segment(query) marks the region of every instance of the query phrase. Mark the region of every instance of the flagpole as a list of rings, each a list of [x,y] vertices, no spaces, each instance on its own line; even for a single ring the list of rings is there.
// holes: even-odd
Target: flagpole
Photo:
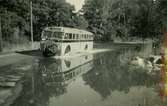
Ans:
[[[2,52],[2,43],[3,39],[2,41],[2,36],[1,23],[1,15],[0,18],[0,52]]]
[[[32,5],[32,1],[30,1],[30,14],[31,26],[31,43],[33,49],[33,15],[32,10],[33,12]]]

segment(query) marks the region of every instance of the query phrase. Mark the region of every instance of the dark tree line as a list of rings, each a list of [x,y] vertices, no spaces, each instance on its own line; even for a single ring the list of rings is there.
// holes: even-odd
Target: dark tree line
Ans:
[[[85,17],[88,22],[88,29],[96,34],[96,39],[105,40],[113,40],[117,37],[118,37],[125,40],[129,39],[133,37],[148,38],[160,38],[167,24],[166,25],[167,20],[165,18],[167,14],[166,10],[167,6],[166,8],[167,1],[163,0],[86,0],[85,4],[83,8],[84,14]]]

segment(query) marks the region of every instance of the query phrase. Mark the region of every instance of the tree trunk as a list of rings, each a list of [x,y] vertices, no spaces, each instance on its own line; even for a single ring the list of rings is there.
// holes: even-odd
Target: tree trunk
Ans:
[[[2,40],[3,42],[2,37],[1,24],[1,16],[0,19],[0,52],[2,52]]]

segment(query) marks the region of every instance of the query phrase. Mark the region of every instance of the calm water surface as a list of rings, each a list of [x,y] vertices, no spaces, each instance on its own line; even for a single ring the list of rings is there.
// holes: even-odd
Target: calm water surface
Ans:
[[[167,104],[165,99],[160,96],[159,80],[160,78],[159,73],[148,73],[148,71],[142,68],[133,67],[129,64],[129,60],[134,56],[139,55],[145,57],[149,55],[153,51],[148,47],[128,47],[108,52],[100,53],[67,59],[52,59],[46,58],[44,59],[36,58],[31,66],[31,70],[27,73],[23,79],[23,90],[20,95],[11,106],[166,106]]]

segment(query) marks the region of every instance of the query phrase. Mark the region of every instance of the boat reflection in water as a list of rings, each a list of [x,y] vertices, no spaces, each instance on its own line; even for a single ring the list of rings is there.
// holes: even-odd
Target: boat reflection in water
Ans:
[[[47,106],[49,105],[49,101],[51,97],[58,97],[66,93],[67,91],[67,86],[79,76],[81,76],[85,73],[89,71],[93,68],[93,55],[84,55],[86,56],[81,56],[79,57],[61,60],[49,59],[51,58],[46,59],[42,59],[35,64],[33,66],[32,75],[27,76],[25,79],[23,86],[23,90],[20,96],[12,105],[13,106]]]
[[[40,65],[42,65],[39,67],[43,67],[41,69],[43,78],[45,82],[48,86],[53,84],[57,84],[64,85],[68,84],[78,76],[83,74],[87,72],[92,69],[93,65],[93,55],[84,55],[86,56],[82,56],[74,58],[59,60],[50,60],[49,64],[47,65],[46,66],[46,61],[44,60],[45,61],[41,61]],[[42,63],[44,62],[44,64]]]

